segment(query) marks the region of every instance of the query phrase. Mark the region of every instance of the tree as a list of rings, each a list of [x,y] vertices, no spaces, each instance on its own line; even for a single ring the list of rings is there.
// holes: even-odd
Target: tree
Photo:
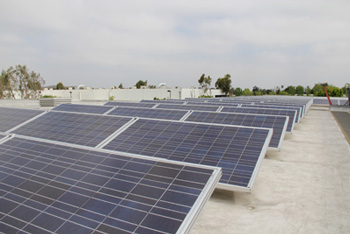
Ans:
[[[222,78],[218,78],[215,84],[215,87],[219,89],[227,95],[229,93],[231,86],[231,82],[232,82],[230,78],[232,77],[228,74],[227,74]]]
[[[334,97],[343,97],[344,95],[344,94],[343,90],[335,86],[327,86],[326,88],[329,95],[329,96]]]
[[[243,90],[242,95],[245,96],[252,96],[253,94],[254,93],[247,88]]]
[[[296,88],[296,94],[299,96],[303,96],[304,94],[304,87],[300,85],[299,84]]]
[[[312,89],[312,94],[314,94],[314,96],[325,96],[324,89],[322,85],[320,84],[315,84],[313,88]]]
[[[123,89],[124,88],[122,83],[119,83],[121,84],[117,87],[120,89]]]
[[[58,90],[62,90],[66,88],[65,87],[62,82],[59,82],[56,86],[57,91]]]
[[[296,88],[293,86],[288,86],[284,91],[288,93],[289,95],[294,96],[296,93]]]
[[[202,74],[199,80],[198,81],[198,82],[201,86],[204,91],[204,93],[207,93],[208,90],[210,90],[211,82],[212,80],[210,76],[206,77],[205,74]]]
[[[239,87],[238,86],[235,90],[234,94],[236,95],[234,96],[242,96],[243,90]]]
[[[260,91],[260,88],[256,86],[253,87],[252,92],[253,92],[253,95],[259,95],[258,93]],[[260,95],[261,95],[261,94]]]
[[[137,90],[138,89],[142,88],[140,87],[143,86],[147,86],[147,80],[144,81],[140,80],[136,83]]]
[[[20,65],[16,65],[15,69],[11,66],[7,71],[2,71],[0,85],[1,97],[11,98],[15,98],[15,92],[20,93],[22,99],[36,99],[40,96],[40,91],[45,83],[44,79],[40,75],[40,74],[33,71],[29,71],[25,65],[24,66]]]
[[[308,86],[306,88],[306,95],[309,96],[312,92],[311,88]]]
[[[148,88],[151,89],[156,89],[156,85],[149,85]]]

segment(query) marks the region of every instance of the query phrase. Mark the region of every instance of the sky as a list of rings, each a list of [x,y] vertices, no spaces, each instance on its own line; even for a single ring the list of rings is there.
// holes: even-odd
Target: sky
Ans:
[[[292,85],[312,86],[317,83],[324,82],[340,87],[350,82],[350,0],[344,0],[175,0],[0,0],[0,69],[5,70],[18,64],[25,65],[31,70],[41,74],[47,85],[55,85],[60,82],[67,86],[83,85],[98,88],[107,88],[122,83],[124,87],[131,87],[141,80],[147,80],[149,85],[158,85],[165,82],[168,87],[179,86],[185,88],[198,87],[198,80],[202,74],[212,77],[212,87],[218,78],[230,73],[233,87],[250,88],[254,86],[267,89]]]

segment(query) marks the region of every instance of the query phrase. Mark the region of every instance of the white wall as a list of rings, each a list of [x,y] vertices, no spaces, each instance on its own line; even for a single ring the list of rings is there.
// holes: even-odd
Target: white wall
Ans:
[[[138,101],[144,99],[149,100],[153,100],[155,97],[161,99],[174,99],[195,98],[203,94],[203,90],[199,89],[194,89],[183,88],[179,89],[104,89],[82,90],[47,90],[42,91],[41,95],[49,95],[57,97],[70,98],[74,100],[88,100],[107,101],[110,97],[114,97],[114,100],[121,101]],[[212,90],[212,95],[220,95],[222,91],[218,90]]]

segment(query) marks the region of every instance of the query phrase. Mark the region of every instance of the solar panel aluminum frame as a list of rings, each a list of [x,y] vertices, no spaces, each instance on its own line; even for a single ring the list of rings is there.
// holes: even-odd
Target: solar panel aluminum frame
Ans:
[[[250,193],[261,164],[264,157],[265,157],[271,138],[273,134],[273,129],[271,128],[254,127],[244,126],[235,126],[224,124],[209,123],[195,122],[188,122],[184,121],[184,122],[179,121],[167,120],[160,119],[140,118],[136,118],[139,119],[152,120],[156,121],[173,122],[178,122],[186,124],[212,125],[217,126],[224,126],[228,127],[258,129],[263,129],[268,131],[268,134],[257,161],[257,163],[254,169],[251,177],[247,187],[246,187],[235,185],[221,183],[219,182],[217,186],[217,188],[229,191],[243,192],[247,192]],[[124,152],[122,151],[114,150],[110,150],[110,152]],[[145,154],[145,157],[155,158],[157,157],[151,156],[146,156]],[[118,132],[120,133],[114,137],[116,137],[123,132]],[[107,145],[108,145],[108,141],[103,147]],[[128,127],[132,126],[132,124],[128,126]],[[127,131],[127,128],[123,129]],[[116,139],[114,138],[109,141]],[[136,120],[133,124],[137,122]],[[196,165],[198,164],[193,164]],[[204,164],[199,164],[202,165]]]
[[[219,181],[222,175],[222,168],[218,167],[181,162],[165,159],[135,154],[128,153],[117,151],[102,149],[98,149],[93,147],[73,144],[68,143],[49,140],[26,136],[20,135],[12,134],[4,140],[0,142],[1,144],[13,138],[17,138],[58,145],[79,149],[92,151],[111,154],[127,157],[137,158],[151,161],[160,162],[193,167],[207,169],[212,170],[213,172],[200,194],[183,221],[176,233],[180,234],[185,233],[189,233],[191,229],[195,223],[206,203],[209,199],[216,188]]]

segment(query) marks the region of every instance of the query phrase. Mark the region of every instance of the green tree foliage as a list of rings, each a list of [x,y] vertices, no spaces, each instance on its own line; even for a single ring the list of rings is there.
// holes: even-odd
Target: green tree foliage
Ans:
[[[284,91],[288,93],[289,95],[294,96],[296,93],[296,88],[293,86],[288,86]]]
[[[33,71],[29,71],[26,65],[16,65],[15,69],[11,66],[7,71],[2,71],[0,79],[0,89],[1,95],[0,93],[1,98],[11,98],[15,99],[15,94],[16,92],[20,93],[22,99],[37,99],[40,95],[40,91],[45,83],[44,79],[40,75],[40,74]]]
[[[62,82],[59,82],[56,86],[57,91],[58,90],[62,90],[66,88],[65,87]]]
[[[312,89],[308,86],[307,86],[305,91],[307,96],[311,95],[312,93]]]
[[[322,85],[320,84],[315,84],[313,88],[312,89],[312,94],[315,96],[325,96],[324,89]]]
[[[156,89],[156,85],[149,85],[148,88],[151,89]]]
[[[252,96],[253,94],[254,93],[247,88],[243,90],[242,95],[245,96]]]
[[[243,92],[243,90],[239,87],[238,86],[235,90],[234,94],[236,95],[234,96],[242,96]]]
[[[327,93],[328,91],[329,96],[334,97],[343,97],[344,95],[344,93],[342,89],[334,86],[328,86],[326,87],[327,89]]]
[[[119,89],[123,89],[124,88],[122,83],[120,83],[118,87]]]
[[[343,89],[337,87],[332,85],[328,85],[326,82],[326,89],[330,97],[343,97],[344,95]],[[313,89],[313,92],[314,96],[326,96],[326,94],[322,85],[320,84],[316,84]]]
[[[227,74],[222,78],[218,78],[215,84],[215,87],[219,89],[227,95],[229,92],[231,88],[231,76],[228,74]]]
[[[204,91],[204,93],[207,93],[208,90],[210,90],[211,82],[212,80],[210,76],[207,76],[206,78],[205,74],[202,74],[199,80],[198,81],[198,82]]]
[[[143,86],[147,86],[147,80],[144,81],[140,80],[136,83],[137,90],[138,89],[142,88],[140,87]]]
[[[304,87],[300,85],[299,84],[296,88],[296,94],[299,96],[303,96],[304,94]]]

